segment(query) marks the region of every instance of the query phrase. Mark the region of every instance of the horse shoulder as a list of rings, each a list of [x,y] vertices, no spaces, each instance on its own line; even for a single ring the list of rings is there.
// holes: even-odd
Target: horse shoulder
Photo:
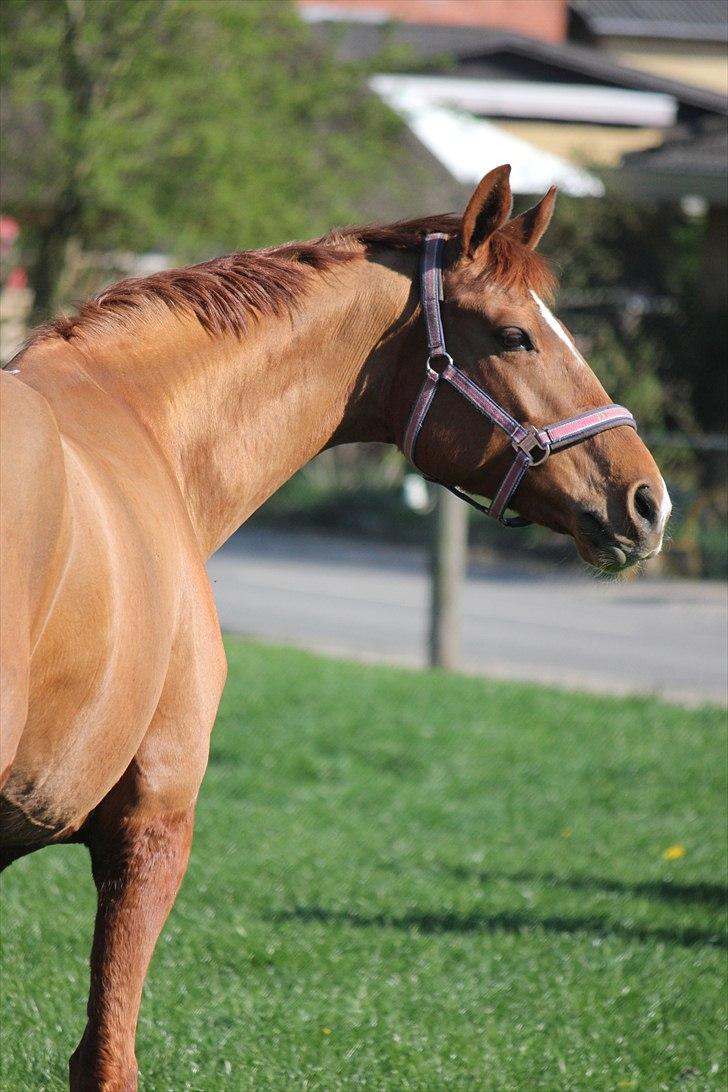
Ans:
[[[27,710],[30,655],[47,621],[68,548],[69,532],[69,503],[64,461],[59,429],[50,406],[41,394],[3,370],[0,374],[0,524],[0,715],[3,727],[1,736],[0,785],[12,759],[24,724]]]
[[[54,497],[63,496],[64,551],[50,574],[48,608],[37,624],[33,641],[23,640],[23,686],[14,735],[2,732],[8,751],[4,801],[14,817],[9,824],[0,806],[4,839],[25,838],[21,827],[38,826],[37,836],[46,838],[77,827],[113,786],[131,761],[151,721],[165,683],[181,601],[181,550],[179,528],[186,518],[170,479],[144,431],[117,402],[93,388],[84,392],[83,413],[60,401],[45,416],[58,420],[52,459],[32,435],[37,422],[22,413],[12,444],[24,453],[23,467],[11,467],[13,507],[42,515],[25,521],[22,544],[14,531],[18,512],[4,512],[6,535],[14,546],[2,560],[9,596],[19,600],[7,642],[11,645],[28,599],[16,574],[27,571],[27,583],[38,579],[43,544],[49,536]],[[20,398],[42,404],[42,396],[31,390]],[[36,446],[33,475],[26,452]]]

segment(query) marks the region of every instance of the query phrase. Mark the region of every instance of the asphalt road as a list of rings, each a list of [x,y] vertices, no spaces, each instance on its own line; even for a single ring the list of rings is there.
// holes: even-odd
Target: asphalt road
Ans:
[[[471,570],[463,594],[462,669],[498,678],[528,680],[609,693],[649,693],[689,704],[728,701],[728,588],[725,584],[640,578],[623,584],[551,568],[532,570],[496,566]],[[210,560],[209,567],[223,630],[357,659],[424,666],[428,592],[425,552],[309,534],[286,534],[245,527]]]

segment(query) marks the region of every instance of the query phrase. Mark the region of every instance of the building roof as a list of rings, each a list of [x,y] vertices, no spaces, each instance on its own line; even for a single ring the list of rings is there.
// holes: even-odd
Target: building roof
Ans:
[[[693,194],[701,196],[711,203],[726,205],[728,201],[728,178],[726,172],[728,161],[728,126],[723,119],[709,119],[697,128],[679,127],[660,146],[624,155],[621,175],[634,183],[643,195],[674,198]]]
[[[725,123],[717,121],[711,124],[706,124],[695,130],[685,128],[677,131],[659,146],[627,154],[623,161],[633,167],[639,166],[645,169],[659,169],[663,171],[692,171],[696,173],[725,177],[728,164],[728,128]]]
[[[431,71],[480,79],[510,79],[565,83],[596,84],[672,95],[678,104],[678,121],[694,121],[706,114],[728,114],[728,103],[723,95],[619,64],[600,51],[588,47],[573,45],[555,45],[512,33],[495,32],[485,28],[396,23],[382,25],[357,22],[338,22],[332,39],[339,56],[348,60],[370,59],[396,48],[396,58],[390,66],[390,71]],[[446,68],[448,58],[455,58],[455,67]],[[686,4],[703,2],[701,0],[686,0]]]
[[[724,0],[570,0],[569,7],[583,19],[594,35],[601,36],[672,39],[687,41],[710,41],[725,42],[728,35],[728,7]]]

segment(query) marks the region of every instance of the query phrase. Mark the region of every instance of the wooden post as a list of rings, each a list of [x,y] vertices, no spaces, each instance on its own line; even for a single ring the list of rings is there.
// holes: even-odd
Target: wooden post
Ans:
[[[437,494],[431,550],[431,591],[429,649],[429,666],[449,670],[457,669],[459,663],[460,641],[460,600],[466,562],[467,544],[468,509],[465,504],[443,487],[434,485]]]

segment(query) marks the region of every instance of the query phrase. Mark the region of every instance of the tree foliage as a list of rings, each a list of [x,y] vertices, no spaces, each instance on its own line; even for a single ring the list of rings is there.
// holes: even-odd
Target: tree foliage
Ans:
[[[679,207],[639,203],[612,189],[601,199],[562,199],[542,246],[562,278],[559,312],[584,345],[585,353],[609,392],[632,409],[643,426],[653,429],[675,428],[693,432],[696,428],[695,399],[698,376],[697,348],[692,333],[701,309],[700,280],[705,222],[687,217]]]
[[[55,306],[71,240],[79,250],[164,250],[180,261],[316,234],[335,224],[403,212],[443,211],[428,206],[426,157],[409,152],[400,123],[366,87],[363,69],[341,63],[299,18],[287,0],[2,0],[3,208],[22,222],[38,322]],[[691,401],[705,422],[715,427],[726,317],[701,320],[698,283],[703,226],[674,209],[642,206],[615,194],[599,200],[562,198],[544,247],[562,271],[562,314],[585,342],[589,357],[611,391],[632,407],[647,425],[690,425]],[[673,301],[672,312],[647,311],[625,323],[623,306],[596,298],[604,286],[618,286],[636,299]],[[410,199],[391,201],[405,177]],[[594,302],[571,309],[568,301],[580,293]],[[407,67],[402,57],[389,60],[395,68]]]
[[[399,124],[376,98],[367,94],[361,71],[337,63],[282,0],[4,0],[2,7],[4,129],[6,134],[4,207],[29,227],[34,260],[32,278],[42,310],[50,306],[69,238],[84,246],[165,249],[184,259],[308,235],[339,221],[356,220],[361,196],[373,178],[386,178],[387,155],[397,142]]]

